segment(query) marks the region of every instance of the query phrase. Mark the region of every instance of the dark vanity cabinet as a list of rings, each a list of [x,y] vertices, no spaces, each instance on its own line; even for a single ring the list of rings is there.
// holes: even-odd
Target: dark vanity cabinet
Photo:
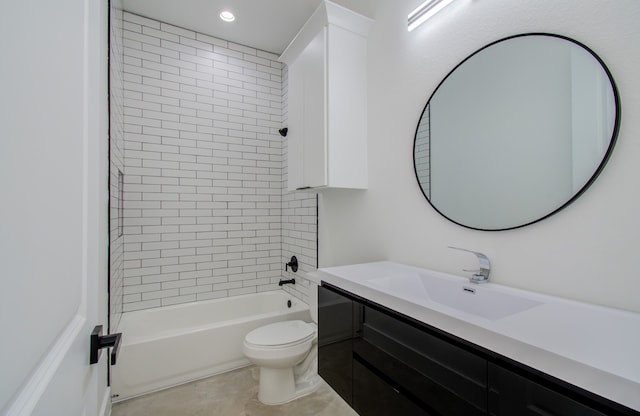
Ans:
[[[555,386],[544,383],[540,383],[530,378],[495,364],[488,363],[490,389],[489,394],[489,410],[488,414],[493,416],[506,415],[537,416],[601,416],[613,414],[620,414],[611,409],[602,408],[598,410],[584,403],[587,399],[578,395],[573,396],[571,391],[564,392],[560,385]]]
[[[355,305],[351,299],[335,291],[320,287],[318,287],[318,370],[323,379],[347,402],[352,406],[352,381],[353,369],[352,359],[353,316],[353,309]]]
[[[413,414],[471,415],[484,415],[486,407],[486,364],[484,360],[470,353],[383,312],[368,306],[362,306],[361,318],[353,342],[353,351],[354,361],[359,362],[386,383],[408,402],[424,410]],[[358,397],[368,400],[372,395],[362,388],[356,388],[359,384],[354,371],[354,409],[358,411]]]
[[[365,303],[327,286],[321,286],[318,293],[319,329],[319,374],[361,415],[486,415],[486,362],[473,354],[448,343]]]
[[[362,416],[411,415],[471,416],[476,415],[509,416],[553,416],[640,415],[640,413],[611,402],[510,360],[391,310],[327,284],[323,283],[318,292],[319,375]]]

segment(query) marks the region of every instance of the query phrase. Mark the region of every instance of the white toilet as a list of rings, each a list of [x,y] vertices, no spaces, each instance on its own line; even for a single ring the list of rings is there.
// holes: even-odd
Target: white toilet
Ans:
[[[243,351],[245,355],[251,362],[260,367],[259,387],[258,398],[263,404],[274,405],[285,403],[315,391],[319,387],[321,380],[317,373],[317,288],[316,284],[311,284],[310,303],[310,310],[313,323],[308,323],[298,320],[277,322],[260,327],[248,333],[245,337],[243,345]]]

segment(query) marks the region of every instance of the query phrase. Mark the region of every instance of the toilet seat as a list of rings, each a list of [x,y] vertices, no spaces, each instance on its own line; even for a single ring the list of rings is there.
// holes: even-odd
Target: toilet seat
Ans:
[[[293,320],[291,321],[286,321],[269,324],[253,330],[246,335],[245,340],[246,344],[259,348],[269,349],[274,348],[290,347],[309,342],[315,338],[317,329],[313,326],[301,320]]]

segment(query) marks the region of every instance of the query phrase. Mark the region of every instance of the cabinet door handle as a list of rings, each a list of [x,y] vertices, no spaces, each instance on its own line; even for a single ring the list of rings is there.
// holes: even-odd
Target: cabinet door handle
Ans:
[[[117,354],[121,343],[122,335],[121,333],[102,335],[103,331],[103,325],[97,325],[93,330],[90,337],[90,364],[96,364],[99,360],[102,348],[112,348],[110,355],[110,361],[111,365],[116,365]]]
[[[551,413],[541,408],[534,404],[529,404],[528,406],[527,404],[527,409],[531,411],[533,414],[543,416],[557,416],[553,413]]]

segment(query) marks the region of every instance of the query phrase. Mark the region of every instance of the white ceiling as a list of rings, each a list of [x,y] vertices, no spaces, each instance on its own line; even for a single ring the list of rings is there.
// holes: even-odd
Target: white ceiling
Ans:
[[[123,8],[127,11],[205,34],[266,51],[280,54],[286,47],[322,0],[123,0]],[[217,17],[223,9],[231,10],[237,18],[233,23],[225,23]]]

